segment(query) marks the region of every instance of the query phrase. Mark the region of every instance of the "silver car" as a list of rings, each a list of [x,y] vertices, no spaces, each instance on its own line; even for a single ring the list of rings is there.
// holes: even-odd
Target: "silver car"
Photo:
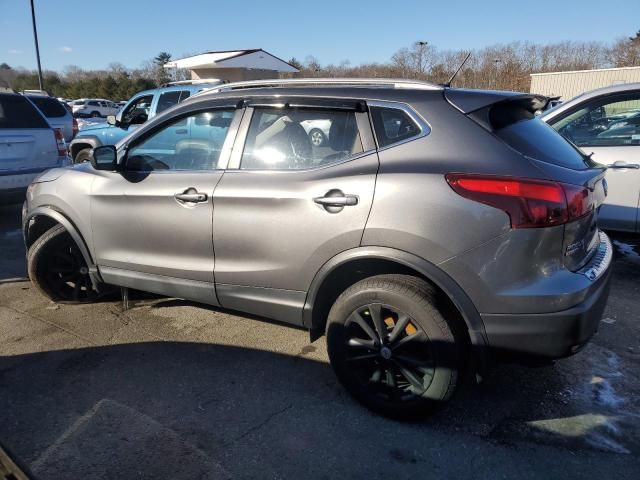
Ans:
[[[631,232],[640,232],[638,209],[640,202],[640,83],[616,85],[591,91],[576,97],[541,115],[542,119],[593,158],[597,162],[607,166],[606,180],[608,184],[609,194],[599,213],[599,223],[601,228]]]
[[[488,354],[558,358],[578,352],[596,331],[608,296],[612,253],[610,240],[596,226],[598,208],[605,198],[604,170],[533,115],[544,99],[532,95],[452,89],[427,83],[376,79],[294,79],[229,84],[194,96],[154,117],[117,144],[95,147],[89,162],[47,172],[30,186],[23,214],[29,276],[42,293],[57,302],[92,302],[115,286],[142,290],[263,316],[309,329],[313,338],[326,333],[329,358],[340,381],[355,398],[376,412],[395,417],[419,416],[451,398],[467,365],[479,370]],[[325,147],[315,148],[303,125],[310,120],[331,122]]]

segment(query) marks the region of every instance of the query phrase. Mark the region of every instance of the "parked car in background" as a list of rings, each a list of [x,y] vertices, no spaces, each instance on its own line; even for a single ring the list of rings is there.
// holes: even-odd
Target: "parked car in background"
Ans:
[[[0,203],[22,202],[27,186],[43,171],[53,167],[65,166],[69,164],[65,142],[61,131],[50,126],[45,117],[26,96],[16,93],[0,90]]]
[[[607,199],[600,209],[599,220],[601,228],[631,232],[640,232],[638,209],[640,202],[640,83],[616,85],[591,91],[574,98],[541,115],[542,119],[549,124],[568,140],[578,146],[595,161],[607,166],[606,178],[609,192]]]
[[[118,109],[115,103],[111,101],[102,99],[78,99],[71,103],[73,115],[76,117],[106,117],[115,114]]]
[[[128,101],[125,106],[120,108],[114,116],[107,118],[107,124],[100,124],[87,127],[82,129],[70,144],[70,154],[74,162],[79,163],[88,160],[91,149],[101,145],[113,145],[151,118],[195,94],[204,90],[222,84],[220,80],[214,79],[204,80],[173,82],[159,88],[139,92]]]
[[[609,292],[613,245],[596,226],[598,208],[605,196],[604,170],[533,114],[545,99],[531,94],[453,89],[424,82],[371,79],[297,79],[232,83],[198,95],[157,116],[117,144],[96,147],[85,164],[55,171],[30,186],[23,218],[29,276],[40,291],[54,301],[92,302],[111,286],[134,288],[268,317],[308,328],[315,337],[325,334],[331,366],[346,389],[365,406],[385,415],[416,418],[451,398],[467,365],[478,367],[487,353],[558,358],[579,352],[597,329]],[[303,124],[322,121],[330,123],[326,145],[315,146]],[[157,104],[156,92],[134,98],[126,115],[146,114],[142,105]],[[59,251],[74,253],[63,262],[53,261]]]
[[[27,96],[46,117],[50,125],[54,128],[59,128],[62,132],[67,143],[71,142],[78,131],[78,122],[69,111],[64,104],[54,97],[42,95],[37,95],[29,94]]]

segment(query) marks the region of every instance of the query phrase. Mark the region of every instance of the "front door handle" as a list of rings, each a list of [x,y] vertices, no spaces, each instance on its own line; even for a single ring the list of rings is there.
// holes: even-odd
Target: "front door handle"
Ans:
[[[640,165],[636,164],[627,163],[626,161],[617,161],[612,164],[607,167],[607,168],[612,169],[640,169]]]
[[[313,201],[317,204],[322,206],[328,213],[337,213],[343,210],[345,206],[354,206],[358,204],[359,200],[358,196],[345,194],[340,189],[332,189],[323,196],[313,198]]]
[[[175,199],[181,202],[193,203],[197,203],[206,202],[208,199],[208,195],[205,193],[198,192],[195,188],[191,187],[183,192],[179,192],[173,195]]]

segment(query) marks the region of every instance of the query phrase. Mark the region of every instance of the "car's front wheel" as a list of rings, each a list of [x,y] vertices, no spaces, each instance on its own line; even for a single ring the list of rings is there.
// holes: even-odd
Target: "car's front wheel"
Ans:
[[[88,303],[97,299],[98,295],[91,281],[87,264],[75,242],[63,226],[57,225],[46,232],[33,243],[28,252],[28,273],[31,280],[42,293],[56,302],[65,303]]]
[[[381,275],[365,279],[353,285],[340,295],[330,311],[327,323],[327,346],[331,364],[339,380],[356,399],[375,412],[391,417],[400,418],[423,416],[444,403],[453,395],[460,373],[464,355],[464,343],[451,319],[445,318],[438,307],[432,287],[422,279],[404,275]]]
[[[91,148],[84,148],[78,152],[74,158],[74,163],[82,163],[90,160]]]
[[[102,116],[101,115],[100,112],[96,111],[94,111],[91,113],[91,117],[93,118],[97,118]]]

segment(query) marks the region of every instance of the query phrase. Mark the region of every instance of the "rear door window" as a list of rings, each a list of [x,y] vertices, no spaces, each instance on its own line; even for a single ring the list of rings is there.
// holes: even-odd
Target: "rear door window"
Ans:
[[[363,152],[363,147],[356,121],[355,112],[323,109],[297,108],[256,108],[252,117],[242,157],[240,169],[276,170],[291,170],[308,169],[337,163]]]
[[[62,104],[58,100],[54,98],[41,96],[30,96],[29,98],[47,118],[55,118],[64,117],[66,114],[66,110]]]
[[[35,107],[24,97],[20,95],[8,94],[10,95],[0,95],[0,129],[46,129],[50,127]]]

